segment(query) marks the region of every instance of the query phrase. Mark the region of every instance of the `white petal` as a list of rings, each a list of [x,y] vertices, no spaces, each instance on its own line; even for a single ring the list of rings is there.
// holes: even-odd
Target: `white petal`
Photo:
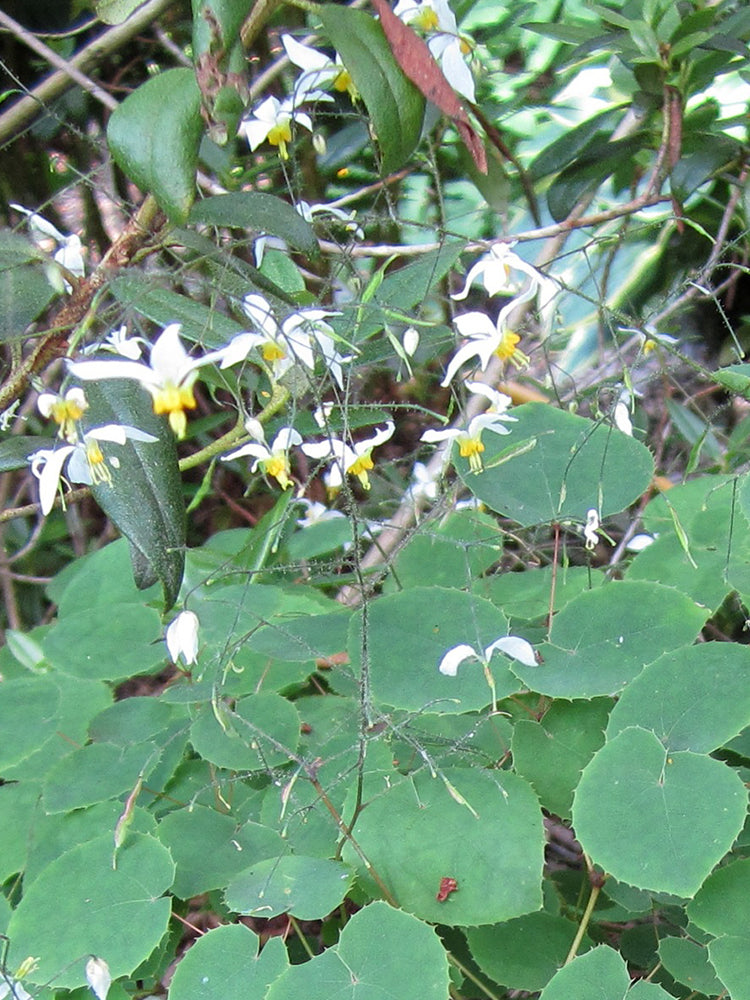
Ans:
[[[494,651],[498,649],[509,657],[518,661],[527,666],[536,666],[537,662],[533,647],[525,640],[516,636],[506,636],[495,641],[485,649],[485,658],[488,663]]]
[[[177,323],[167,325],[155,342],[150,353],[150,367],[157,375],[161,384],[168,382],[178,386],[192,366],[192,360],[184,349],[180,337],[181,324]]]
[[[38,397],[37,404],[38,409],[42,416],[49,419],[53,407],[58,400],[58,395],[54,393],[44,392]]]
[[[424,432],[419,440],[429,443],[436,443],[456,438],[462,435],[464,432],[456,428],[448,428],[440,430],[431,429]]]
[[[486,313],[475,311],[457,316],[452,320],[462,337],[475,339],[480,338],[498,338],[498,330],[496,325]]]
[[[654,543],[657,537],[644,533],[633,535],[626,547],[627,551],[639,553]]]
[[[280,37],[290,62],[304,70],[318,70],[328,67],[333,68],[333,62],[329,57],[313,48],[298,42],[292,35],[285,34]]]
[[[471,340],[456,351],[447,368],[445,376],[440,385],[445,388],[449,386],[452,380],[466,361],[476,356],[480,356],[482,352],[480,342]]]
[[[249,456],[255,458],[259,461],[268,459],[272,457],[271,452],[265,444],[250,442],[236,450],[220,457],[222,461],[229,461],[237,458]]]
[[[439,672],[447,676],[456,676],[459,665],[465,660],[472,657],[478,659],[480,658],[474,648],[467,644],[460,644],[448,651],[441,660],[439,666]]]
[[[186,665],[190,665],[196,662],[198,647],[198,638],[199,620],[196,614],[190,611],[183,611],[174,619],[167,629],[165,638],[168,650],[172,661],[176,664],[181,654]]]
[[[149,366],[138,362],[111,360],[71,362],[68,367],[71,374],[85,381],[113,378],[127,378],[136,380],[147,386],[158,384],[159,379]]]
[[[223,370],[245,360],[248,356],[251,350],[265,343],[268,339],[260,333],[241,333],[232,338],[226,347],[214,353],[220,357],[220,368]]]
[[[108,964],[103,959],[93,956],[88,961],[85,968],[85,973],[88,984],[98,999],[99,1000],[106,1000],[112,979]]]
[[[440,60],[441,67],[446,78],[454,90],[474,104],[476,99],[474,81],[471,71],[462,54],[459,41],[456,37],[445,47]]]
[[[48,453],[42,470],[39,476],[39,493],[42,512],[45,516],[49,514],[53,507],[65,460],[75,451],[74,446],[64,446]]]
[[[301,449],[303,453],[312,458],[319,459],[330,457],[334,454],[334,442],[343,448],[343,442],[337,441],[337,439],[330,439],[332,440],[321,442],[314,442],[303,444]]]
[[[248,317],[267,338],[273,340],[278,336],[279,329],[273,314],[272,308],[266,299],[260,294],[251,293],[244,296],[241,305],[243,310]]]
[[[274,439],[271,449],[272,453],[284,452],[288,451],[293,446],[302,444],[302,437],[295,429],[288,427],[282,427]]]

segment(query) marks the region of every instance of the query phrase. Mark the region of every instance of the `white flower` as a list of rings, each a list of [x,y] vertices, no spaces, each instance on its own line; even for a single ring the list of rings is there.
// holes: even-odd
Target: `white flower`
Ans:
[[[467,297],[473,281],[479,276],[488,295],[493,296],[501,293],[517,295],[515,305],[531,300],[540,290],[545,291],[548,298],[552,298],[558,289],[553,281],[513,251],[516,242],[500,242],[492,245],[488,253],[482,256],[468,271],[463,289],[450,297],[456,300],[462,300]],[[519,295],[511,280],[511,268],[519,271],[527,277],[529,283],[523,293]]]
[[[373,436],[350,445],[336,438],[331,438],[327,441],[302,445],[302,451],[310,457],[318,459],[331,459],[332,465],[328,480],[329,490],[334,491],[341,487],[344,475],[348,473],[357,477],[365,491],[370,489],[368,473],[375,466],[371,457],[373,449],[388,440],[394,432],[395,426],[392,421],[388,421],[383,429],[377,430]]]
[[[151,348],[149,365],[139,361],[97,360],[77,362],[69,365],[71,373],[84,380],[97,380],[111,378],[122,378],[138,380],[152,395],[154,413],[159,414],[168,414],[170,425],[178,438],[184,437],[187,421],[185,410],[195,408],[196,402],[193,393],[193,386],[197,378],[197,370],[201,367],[224,359],[224,350],[215,351],[198,358],[191,358],[182,345],[179,334],[181,328],[180,324],[174,323],[167,326]]]
[[[467,338],[467,342],[457,350],[449,364],[441,386],[447,387],[465,362],[474,357],[480,358],[482,372],[486,369],[493,355],[504,361],[509,361],[519,368],[528,364],[529,358],[515,346],[520,342],[520,336],[507,328],[506,321],[509,314],[516,306],[518,301],[516,298],[502,308],[495,324],[486,313],[476,311],[456,316],[453,321],[462,336]]]
[[[240,134],[244,136],[253,152],[265,140],[278,147],[281,159],[289,159],[288,144],[292,137],[292,123],[298,124],[311,132],[313,126],[309,115],[297,109],[294,98],[287,98],[282,101],[273,96],[268,96],[253,112],[252,117],[242,122],[239,129]],[[303,95],[303,100],[330,99],[329,95],[314,91]]]
[[[627,551],[638,553],[650,546],[658,538],[658,534],[651,535],[645,533],[641,533],[633,536],[627,544],[626,547]]]
[[[250,455],[256,459],[252,467],[253,473],[260,467],[263,473],[276,479],[284,490],[292,483],[290,477],[289,448],[302,444],[302,438],[297,431],[289,427],[281,428],[270,447],[267,444],[262,426],[258,421],[251,418],[246,421],[246,429],[255,440],[222,457],[223,462]]]
[[[78,441],[78,423],[89,406],[82,389],[78,387],[72,387],[63,395],[46,392],[40,395],[36,403],[40,413],[46,418],[52,418],[59,426],[59,436],[73,445]]]
[[[9,203],[11,207],[27,216],[30,230],[35,241],[41,243],[46,239],[52,239],[58,248],[52,258],[75,277],[83,278],[85,271],[82,253],[82,246],[80,238],[74,234],[64,236],[55,226],[42,216],[15,203]],[[63,278],[63,286],[65,291],[69,293],[72,289],[70,283]]]
[[[598,531],[600,527],[600,521],[597,509],[592,508],[587,511],[586,522],[583,529],[585,541],[585,546],[587,550],[593,550],[598,543]]]
[[[434,475],[430,473],[427,466],[420,462],[415,462],[412,472],[412,480],[406,492],[407,495],[413,502],[418,503],[423,499],[429,502],[433,501],[437,498],[439,485],[439,475]]]
[[[465,428],[453,427],[440,430],[427,430],[422,435],[421,440],[431,443],[452,440],[457,440],[461,457],[468,458],[471,472],[480,473],[483,467],[481,455],[485,448],[481,438],[484,431],[507,435],[512,430],[504,425],[508,422],[515,422],[516,418],[506,412],[512,401],[510,397],[482,383],[476,382],[466,382],[467,386],[473,393],[485,396],[491,404],[486,411],[472,418]]]
[[[313,372],[315,365],[314,345],[318,347],[329,370],[340,387],[343,388],[343,375],[341,366],[351,360],[351,356],[342,356],[336,351],[332,328],[325,322],[325,318],[341,314],[319,309],[304,309],[289,315],[279,327],[270,305],[264,297],[251,292],[242,299],[242,309],[260,332],[238,334],[223,351],[222,368],[226,368],[244,358],[254,348],[260,348],[263,359],[275,367],[277,378],[297,361]]]
[[[341,92],[349,92],[354,100],[358,96],[350,75],[337,55],[335,62],[326,55],[311,47],[298,42],[293,36],[286,34],[280,37],[290,61],[304,71],[295,85],[294,93],[297,104],[306,99],[308,94],[316,88],[332,85],[334,90]]]
[[[427,33],[427,43],[432,54],[439,63],[447,80],[456,91],[473,103],[476,101],[473,77],[463,57],[471,51],[471,45],[458,34],[456,19],[446,0],[399,0],[394,9],[394,13],[406,23],[415,24]]]
[[[306,498],[300,498],[297,502],[302,504],[306,507],[306,512],[303,516],[296,519],[296,523],[302,528],[308,528],[314,525],[328,521],[345,518],[345,515],[340,511],[331,509],[319,502],[311,501]]]
[[[311,204],[301,199],[295,206],[295,210],[300,214],[305,221],[312,224],[315,215],[328,214],[344,222],[346,230],[351,232],[356,239],[364,239],[364,230],[355,222],[356,214],[355,210],[348,212],[333,206],[322,204]]]
[[[612,419],[615,427],[625,434],[632,437],[633,433],[633,427],[630,415],[631,403],[631,394],[627,388],[623,388],[620,392],[612,413]]]
[[[198,650],[198,642],[199,620],[195,612],[184,610],[169,625],[165,634],[165,639],[170,658],[174,664],[177,664],[181,656],[186,666],[190,666],[196,662]]]
[[[420,338],[419,333],[415,327],[411,326],[404,331],[402,338],[402,344],[405,354],[409,357],[413,357],[419,345]]]
[[[537,661],[534,649],[528,641],[516,636],[510,635],[497,639],[483,650],[477,651],[473,646],[466,644],[460,644],[448,650],[441,659],[438,669],[442,675],[456,677],[459,665],[468,659],[477,659],[482,664],[485,676],[492,694],[492,708],[493,712],[497,711],[495,684],[489,665],[496,649],[527,666],[537,666]]]
[[[146,346],[146,342],[143,338],[137,337],[128,337],[127,326],[123,325],[118,329],[109,334],[101,346],[105,349],[113,352],[134,361],[139,360],[142,354],[142,350],[141,345]]]
[[[100,440],[124,445],[128,439],[154,443],[157,438],[137,428],[126,425],[111,424],[89,430],[79,442],[54,449],[42,449],[29,456],[32,474],[39,480],[39,497],[42,513],[46,516],[52,509],[66,463],[66,476],[69,481],[88,485],[112,483],[112,475],[99,444]],[[110,464],[117,468],[117,458],[110,458]]]
[[[86,978],[88,983],[98,1000],[106,1000],[109,989],[111,985],[112,979],[108,964],[102,959],[92,955],[86,963],[85,972]]]

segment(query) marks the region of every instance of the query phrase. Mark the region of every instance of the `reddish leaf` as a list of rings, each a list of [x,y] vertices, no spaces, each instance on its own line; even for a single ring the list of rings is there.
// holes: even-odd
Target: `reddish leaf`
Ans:
[[[379,15],[384,32],[396,60],[405,74],[427,98],[455,122],[458,130],[478,169],[483,173],[487,173],[486,153],[482,141],[472,126],[465,110],[424,40],[417,35],[410,26],[401,21],[392,11],[386,0],[371,0]]]

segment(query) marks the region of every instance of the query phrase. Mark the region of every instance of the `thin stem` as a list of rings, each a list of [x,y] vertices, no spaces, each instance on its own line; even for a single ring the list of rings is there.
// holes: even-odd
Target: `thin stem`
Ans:
[[[565,960],[564,965],[570,964],[576,956],[588,926],[601,890],[601,886],[597,883],[592,883],[591,891],[587,905],[568,954]],[[589,871],[591,870],[590,862],[586,858]]]
[[[65,68],[59,69],[0,115],[0,142],[7,140],[20,131],[30,122],[47,111],[47,105],[73,86],[76,81],[71,76],[71,70],[85,71],[103,61],[106,57],[144,29],[170,6],[175,0],[149,0],[125,21],[104,32],[72,58],[65,62]]]
[[[500,996],[493,991],[484,983],[467,967],[450,953],[447,954],[448,960],[453,966],[459,970],[463,976],[483,991],[490,1000],[503,1000]]]
[[[309,958],[314,958],[315,954],[310,946],[297,921],[291,913],[287,913],[287,918]]]

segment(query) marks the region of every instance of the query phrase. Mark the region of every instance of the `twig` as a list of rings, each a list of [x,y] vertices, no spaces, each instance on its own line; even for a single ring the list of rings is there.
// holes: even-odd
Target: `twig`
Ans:
[[[103,58],[123,44],[146,27],[172,4],[175,0],[149,0],[124,22],[104,32],[69,60],[64,60],[65,68],[59,69],[0,115],[0,143],[16,134],[41,113],[47,110],[47,105],[66,91],[76,82],[71,75],[71,70],[84,72],[101,62]]]
[[[117,107],[117,101],[73,64],[59,55],[47,45],[7,14],[0,10],[0,24],[6,28],[28,47],[38,54],[50,64],[62,72],[111,110]]]

